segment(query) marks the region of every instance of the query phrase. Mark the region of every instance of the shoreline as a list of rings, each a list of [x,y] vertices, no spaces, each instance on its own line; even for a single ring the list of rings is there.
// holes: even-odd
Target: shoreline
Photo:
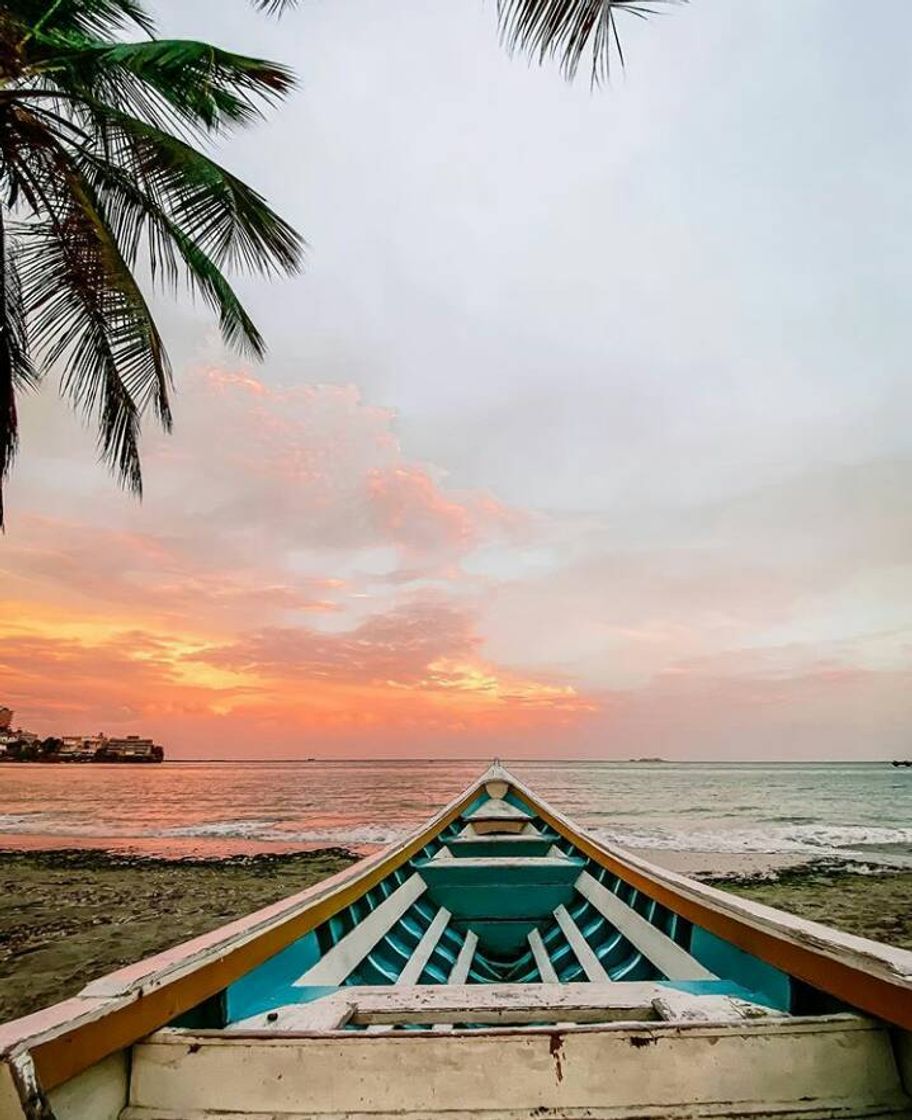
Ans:
[[[0,1023],[73,995],[92,979],[229,922],[313,884],[356,862],[361,856],[346,847],[325,847],[310,851],[200,855],[165,858],[140,852],[115,852],[95,847],[58,847],[44,850],[0,848]],[[912,949],[912,870],[867,865],[857,860],[799,859],[774,867],[750,860],[720,872],[671,867],[716,887],[852,933]],[[700,856],[700,853],[639,852],[647,856]],[[682,861],[663,860],[664,867]]]

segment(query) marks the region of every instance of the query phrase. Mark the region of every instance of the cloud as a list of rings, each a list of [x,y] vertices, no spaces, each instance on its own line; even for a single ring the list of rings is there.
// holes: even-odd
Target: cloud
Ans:
[[[126,729],[156,729],[171,750],[208,731],[216,754],[246,744],[248,752],[266,756],[290,752],[318,737],[321,752],[339,747],[370,754],[378,744],[351,740],[354,731],[371,726],[386,747],[409,753],[430,749],[436,736],[470,737],[525,728],[533,733],[589,719],[598,706],[566,682],[518,674],[485,661],[470,617],[444,604],[424,604],[373,617],[351,631],[328,634],[305,628],[268,628],[238,635],[229,645],[212,646],[191,633],[94,628],[79,617],[15,624],[7,608],[0,629],[0,667],[4,675],[6,701],[32,715],[31,723],[42,733],[85,730],[104,724]],[[259,727],[255,744],[248,736]]]

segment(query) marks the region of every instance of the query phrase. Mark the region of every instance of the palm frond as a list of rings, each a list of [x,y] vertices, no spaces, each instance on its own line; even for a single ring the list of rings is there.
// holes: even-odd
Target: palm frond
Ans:
[[[510,50],[525,54],[540,64],[551,58],[558,60],[564,76],[570,81],[575,78],[581,62],[588,52],[591,58],[590,79],[592,84],[597,85],[609,77],[612,59],[615,55],[623,66],[624,56],[615,17],[621,13],[644,18],[655,14],[661,5],[687,1],[683,0],[498,0],[498,14],[502,40]]]
[[[192,290],[198,292],[218,314],[222,333],[228,344],[257,358],[265,356],[265,342],[223,273],[185,230],[180,227],[156,201],[151,193],[140,188],[135,179],[116,165],[81,149],[74,157],[75,162],[96,193],[105,199],[105,208],[111,231],[128,265],[133,266],[145,249],[152,268],[153,278],[160,279],[172,292],[176,291],[181,275],[181,265]]]
[[[215,162],[184,141],[152,125],[100,103],[86,102],[83,108],[91,117],[91,131],[97,138],[98,152],[130,173],[159,204],[219,267],[242,268],[264,273],[293,272],[300,266],[305,243],[298,233],[269,207],[261,195]]]
[[[250,0],[254,8],[272,14],[281,14],[286,10],[297,5],[298,0]]]
[[[154,34],[155,24],[142,0],[6,0],[2,7],[6,19],[19,25],[23,30],[22,38],[27,39],[36,31],[54,30],[61,34],[92,36],[99,35],[110,37],[112,33],[135,27],[150,35]]]
[[[28,307],[32,344],[47,365],[63,364],[62,390],[82,410],[99,418],[101,454],[131,490],[142,492],[138,444],[140,418],[150,403],[167,429],[171,422],[168,394],[170,368],[162,341],[143,295],[111,233],[102,202],[59,142],[38,121],[19,111],[20,137],[28,137],[29,149],[17,168],[43,206],[41,218],[20,225],[20,270],[24,303]]]
[[[244,125],[261,115],[261,106],[286,94],[295,83],[291,71],[280,65],[214,48],[204,43],[182,40],[157,40],[135,43],[73,43],[52,34],[39,38],[40,53],[33,66],[33,74],[68,96],[87,97],[166,128],[176,120],[207,131],[216,131],[230,125]]]
[[[6,220],[0,213],[0,531],[4,526],[3,483],[9,472],[18,447],[17,391],[37,384],[37,377],[30,358],[25,314],[15,248]]]

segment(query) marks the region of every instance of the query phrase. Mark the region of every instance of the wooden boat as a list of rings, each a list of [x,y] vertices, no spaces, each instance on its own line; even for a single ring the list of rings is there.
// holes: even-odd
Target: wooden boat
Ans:
[[[410,838],[315,886],[208,935],[92,982],[76,997],[0,1028],[0,1119],[5,1120],[378,1120],[392,1117],[502,1120],[733,1117],[912,1117],[912,953],[834,931],[694,882],[592,838],[497,764]]]

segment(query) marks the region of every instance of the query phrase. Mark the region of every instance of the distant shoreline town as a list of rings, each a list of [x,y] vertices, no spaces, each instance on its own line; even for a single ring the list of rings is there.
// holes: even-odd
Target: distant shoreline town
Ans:
[[[133,735],[122,737],[110,737],[101,732],[91,736],[52,736],[45,738],[22,728],[12,728],[14,710],[0,705],[0,762],[81,763],[159,763],[164,760],[164,748],[154,743],[152,739]]]

